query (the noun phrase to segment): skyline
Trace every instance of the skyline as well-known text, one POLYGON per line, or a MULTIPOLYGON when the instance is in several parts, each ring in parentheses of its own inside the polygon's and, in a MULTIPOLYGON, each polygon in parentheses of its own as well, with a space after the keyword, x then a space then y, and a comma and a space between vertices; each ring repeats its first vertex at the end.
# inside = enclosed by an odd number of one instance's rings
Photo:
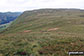
POLYGON ((22 12, 28 10, 40 9, 47 8, 71 8, 84 9, 83 3, 84 5, 84 0, 0 0, 0 12, 22 12))

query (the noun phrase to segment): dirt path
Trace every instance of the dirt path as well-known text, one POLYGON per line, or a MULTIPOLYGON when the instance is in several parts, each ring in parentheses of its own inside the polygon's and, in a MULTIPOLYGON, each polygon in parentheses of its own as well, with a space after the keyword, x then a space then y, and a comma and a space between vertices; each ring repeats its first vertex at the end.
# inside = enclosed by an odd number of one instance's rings
POLYGON ((60 29, 58 28, 50 28, 52 29, 48 29, 48 31, 54 31, 60 29))
POLYGON ((33 31, 32 30, 25 30, 24 33, 28 33, 33 31))

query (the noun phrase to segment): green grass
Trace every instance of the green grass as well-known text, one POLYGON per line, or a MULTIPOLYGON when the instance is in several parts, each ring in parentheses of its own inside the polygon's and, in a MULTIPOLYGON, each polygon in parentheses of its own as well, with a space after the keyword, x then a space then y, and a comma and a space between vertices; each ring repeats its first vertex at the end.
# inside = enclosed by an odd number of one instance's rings
MULTIPOLYGON (((46 10, 42 9, 44 10, 37 10, 37 12, 35 11, 26 11, 12 23, 10 27, 9 27, 5 30, 4 31, 1 35, 0 33, 0 54, 1 52, 4 56, 8 55, 9 56, 14 56, 15 53, 20 52, 25 52, 30 56, 30 55, 39 56, 69 56, 68 53, 68 51, 84 51, 84 17, 80 17, 80 15, 84 15, 84 12, 82 12, 79 10, 67 10, 69 11, 63 10, 57 10, 53 9, 55 10, 50 9, 52 10, 44 9, 46 10), (55 29, 56 28, 58 29, 55 29)), ((74 56, 76 56, 75 54, 74 56)), ((79 54, 78 56, 80 56, 79 54)))

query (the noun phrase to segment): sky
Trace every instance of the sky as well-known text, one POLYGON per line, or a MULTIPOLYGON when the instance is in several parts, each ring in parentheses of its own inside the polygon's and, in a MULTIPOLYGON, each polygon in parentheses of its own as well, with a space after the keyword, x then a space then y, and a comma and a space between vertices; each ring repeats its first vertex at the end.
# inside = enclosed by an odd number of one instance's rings
POLYGON ((84 9, 84 0, 0 0, 0 12, 10 12, 8 11, 13 12, 22 12, 28 10, 40 9, 45 8, 75 8, 84 9))

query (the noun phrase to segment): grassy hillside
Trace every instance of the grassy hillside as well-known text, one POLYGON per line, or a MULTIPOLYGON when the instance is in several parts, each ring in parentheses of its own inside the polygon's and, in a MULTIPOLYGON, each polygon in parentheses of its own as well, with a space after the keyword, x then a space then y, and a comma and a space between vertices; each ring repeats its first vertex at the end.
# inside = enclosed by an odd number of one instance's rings
POLYGON ((4 55, 4 56, 8 55, 9 56, 14 56, 15 53, 19 53, 15 55, 21 56, 22 53, 25 53, 30 56, 69 56, 68 53, 68 51, 84 51, 84 12, 83 10, 75 9, 39 9, 41 10, 26 11, 11 24, 11 26, 2 33, 0 35, 0 53, 4 55))

